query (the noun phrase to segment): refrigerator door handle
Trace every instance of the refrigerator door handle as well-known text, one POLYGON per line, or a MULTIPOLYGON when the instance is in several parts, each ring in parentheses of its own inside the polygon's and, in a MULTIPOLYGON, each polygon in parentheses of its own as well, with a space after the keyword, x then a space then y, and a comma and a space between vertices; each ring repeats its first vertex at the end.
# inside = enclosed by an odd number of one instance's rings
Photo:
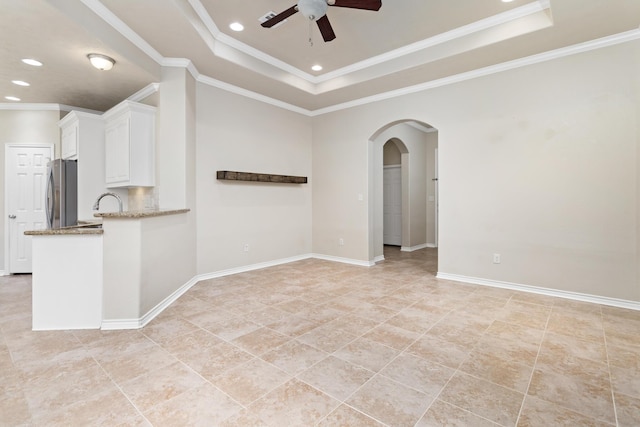
POLYGON ((48 176, 46 190, 45 208, 47 219, 47 224, 49 229, 53 228, 53 227, 55 200, 54 201, 55 195, 54 181, 53 170, 53 165, 49 163, 48 172, 48 176))

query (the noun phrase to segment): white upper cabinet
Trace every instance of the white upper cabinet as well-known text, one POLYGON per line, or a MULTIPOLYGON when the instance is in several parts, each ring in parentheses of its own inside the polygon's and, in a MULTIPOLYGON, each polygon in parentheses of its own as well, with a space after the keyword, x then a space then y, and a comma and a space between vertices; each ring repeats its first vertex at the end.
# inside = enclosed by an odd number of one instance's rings
POLYGON ((61 159, 77 159, 78 153, 79 123, 79 118, 74 112, 70 112, 59 124, 61 128, 61 159))
POLYGON ((101 115, 72 111, 59 121, 59 126, 61 130, 61 158, 78 160, 77 172, 78 221, 94 220, 92 206, 96 198, 102 193, 107 191, 104 178, 105 174, 104 169, 105 165, 104 156, 104 122, 101 115))
POLYGON ((107 187, 150 187, 155 185, 155 116, 156 108, 147 105, 129 101, 124 101, 103 114, 105 122, 105 178, 107 187))

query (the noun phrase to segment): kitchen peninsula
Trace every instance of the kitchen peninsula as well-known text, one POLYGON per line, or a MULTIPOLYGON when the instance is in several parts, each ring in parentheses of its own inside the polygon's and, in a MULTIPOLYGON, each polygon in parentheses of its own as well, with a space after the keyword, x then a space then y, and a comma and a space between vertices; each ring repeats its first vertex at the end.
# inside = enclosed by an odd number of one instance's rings
POLYGON ((182 240, 178 237, 188 220, 187 209, 95 213, 103 221, 59 229, 38 230, 24 232, 32 237, 33 277, 33 330, 85 329, 129 329, 141 327, 163 309, 172 293, 166 282, 172 278, 159 267, 171 265, 174 255, 163 243, 182 240))

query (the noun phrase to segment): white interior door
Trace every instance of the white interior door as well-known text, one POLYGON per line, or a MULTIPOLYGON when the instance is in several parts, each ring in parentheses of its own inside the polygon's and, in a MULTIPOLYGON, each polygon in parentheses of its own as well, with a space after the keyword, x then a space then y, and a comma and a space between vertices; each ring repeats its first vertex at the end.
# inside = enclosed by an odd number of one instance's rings
POLYGON ((30 273, 32 269, 31 248, 31 237, 24 235, 24 231, 41 229, 46 228, 45 197, 47 164, 53 156, 53 145, 49 144, 37 145, 16 145, 6 145, 5 154, 5 216, 6 230, 8 235, 5 260, 7 273, 30 273))
POLYGON ((402 178, 400 166, 384 167, 383 178, 383 243, 386 245, 391 245, 402 246, 402 178))

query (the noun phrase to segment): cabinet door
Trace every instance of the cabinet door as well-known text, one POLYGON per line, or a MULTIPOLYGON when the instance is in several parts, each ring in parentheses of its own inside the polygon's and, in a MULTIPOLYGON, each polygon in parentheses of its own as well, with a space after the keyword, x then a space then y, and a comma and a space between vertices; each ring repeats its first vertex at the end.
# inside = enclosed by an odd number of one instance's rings
POLYGON ((78 136, 78 131, 79 127, 77 123, 69 126, 62 129, 61 140, 61 159, 67 159, 74 158, 77 156, 78 136))
POLYGON ((130 126, 130 120, 128 116, 124 116, 114 121, 107 126, 105 130, 105 164, 106 180, 107 184, 128 183, 130 177, 129 173, 130 169, 130 136, 129 132, 130 126))

